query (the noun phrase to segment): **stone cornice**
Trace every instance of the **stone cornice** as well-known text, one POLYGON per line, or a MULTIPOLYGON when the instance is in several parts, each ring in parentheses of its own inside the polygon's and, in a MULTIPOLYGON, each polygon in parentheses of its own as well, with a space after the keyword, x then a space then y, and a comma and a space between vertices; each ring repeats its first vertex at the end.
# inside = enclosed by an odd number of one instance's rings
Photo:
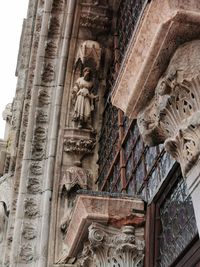
POLYGON ((172 55, 180 44, 198 38, 200 34, 200 3, 194 0, 182 3, 182 2, 175 0, 164 0, 162 1, 156 0, 149 3, 145 10, 137 31, 130 42, 128 50, 124 59, 120 73, 116 82, 112 96, 112 104, 121 109, 129 116, 135 118, 140 110, 148 103, 153 96, 157 81, 166 68, 172 55))
POLYGON ((107 196, 81 195, 78 195, 77 198, 72 218, 64 241, 66 246, 63 259, 71 258, 72 257, 76 257, 84 241, 88 231, 88 227, 93 223, 96 222, 100 223, 104 225, 110 225, 118 231, 117 229, 125 225, 141 226, 144 222, 144 214, 142 214, 144 210, 144 205, 143 201, 139 199, 126 197, 124 198, 114 198, 107 196))

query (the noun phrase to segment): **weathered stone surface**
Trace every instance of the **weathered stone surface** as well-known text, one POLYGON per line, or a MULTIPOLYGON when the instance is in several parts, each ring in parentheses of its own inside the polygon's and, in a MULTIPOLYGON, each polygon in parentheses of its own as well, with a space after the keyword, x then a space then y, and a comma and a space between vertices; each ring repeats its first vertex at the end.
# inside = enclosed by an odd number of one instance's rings
POLYGON ((194 164, 198 158, 200 153, 200 145, 199 141, 200 133, 200 120, 199 122, 200 105, 199 98, 200 100, 199 85, 200 87, 199 69, 200 65, 198 60, 200 51, 200 40, 196 40, 185 44, 178 48, 171 60, 167 69, 160 79, 155 89, 155 96, 152 102, 138 117, 138 124, 145 142, 149 145, 155 145, 160 143, 164 143, 166 149, 176 160, 180 162, 183 174, 186 174, 194 164))
POLYGON ((140 110, 152 99, 156 85, 158 80, 169 64, 169 60, 177 48, 183 43, 199 37, 200 33, 200 14, 199 16, 200 6, 198 1, 193 0, 184 2, 176 0, 164 0, 162 1, 156 0, 149 3, 138 26, 137 31, 130 42, 128 50, 125 57, 123 67, 120 72, 113 91, 112 98, 112 103, 124 111, 129 116, 135 118, 140 110))
MULTIPOLYGON (((80 249, 81 241, 84 237, 90 224, 93 222, 97 222, 105 224, 111 223, 114 218, 116 221, 120 221, 122 218, 127 217, 133 214, 132 210, 134 209, 140 211, 134 214, 136 222, 132 221, 132 225, 137 225, 138 221, 138 218, 140 218, 140 226, 144 221, 144 216, 140 212, 144 210, 144 205, 143 201, 139 199, 125 198, 119 198, 91 196, 78 195, 76 203, 74 209, 73 215, 64 241, 66 246, 66 250, 64 258, 72 257, 76 257, 79 249, 80 249)), ((123 226, 123 221, 122 224, 120 227, 123 226)), ((113 224, 116 226, 116 223, 113 224)))

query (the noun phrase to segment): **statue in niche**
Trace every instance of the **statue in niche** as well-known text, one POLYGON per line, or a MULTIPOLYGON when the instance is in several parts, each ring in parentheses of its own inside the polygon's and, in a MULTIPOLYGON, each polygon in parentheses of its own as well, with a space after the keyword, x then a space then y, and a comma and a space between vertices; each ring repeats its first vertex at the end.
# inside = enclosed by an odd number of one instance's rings
POLYGON ((77 79, 77 80, 74 86, 72 94, 73 94, 73 98, 75 98, 75 104, 74 108, 73 121, 74 121, 78 124, 78 128, 82 128, 86 129, 93 130, 92 124, 91 115, 94 110, 95 101, 98 101, 99 97, 98 96, 91 93, 91 91, 94 85, 92 77, 92 71, 89 67, 85 67, 83 71, 83 76, 77 79))

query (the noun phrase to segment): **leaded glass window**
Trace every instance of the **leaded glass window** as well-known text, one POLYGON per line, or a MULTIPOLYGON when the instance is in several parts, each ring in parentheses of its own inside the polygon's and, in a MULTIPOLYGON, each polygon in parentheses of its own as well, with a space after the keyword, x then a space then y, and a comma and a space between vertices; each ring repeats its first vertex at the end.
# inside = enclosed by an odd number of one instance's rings
POLYGON ((118 44, 119 54, 119 60, 118 58, 119 63, 121 63, 123 59, 125 53, 130 40, 132 36, 140 16, 147 2, 147 0, 124 0, 120 2, 120 4, 119 9, 117 17, 118 18, 117 23, 118 44))
POLYGON ((192 201, 187 189, 186 184, 180 173, 179 175, 175 174, 172 178, 174 178, 174 184, 170 189, 170 184, 169 184, 157 205, 157 217, 161 219, 159 221, 160 227, 159 225, 160 230, 158 234, 158 248, 157 265, 160 267, 169 267, 180 255, 187 247, 197 234, 198 233, 195 218, 192 201))

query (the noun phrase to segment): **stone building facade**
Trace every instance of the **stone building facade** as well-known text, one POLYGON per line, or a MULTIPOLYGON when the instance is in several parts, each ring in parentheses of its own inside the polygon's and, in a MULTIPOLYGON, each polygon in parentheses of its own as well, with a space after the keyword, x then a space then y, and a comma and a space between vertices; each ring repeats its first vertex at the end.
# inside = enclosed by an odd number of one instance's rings
POLYGON ((24 20, 16 72, 18 79, 15 97, 12 104, 7 105, 3 117, 6 121, 6 130, 5 139, 0 142, 0 267, 90 267, 181 266, 194 267, 200 264, 200 243, 198 234, 200 230, 200 176, 199 165, 200 145, 199 141, 200 83, 199 73, 200 41, 200 2, 196 0, 150 0, 29 0, 27 18, 24 20))

